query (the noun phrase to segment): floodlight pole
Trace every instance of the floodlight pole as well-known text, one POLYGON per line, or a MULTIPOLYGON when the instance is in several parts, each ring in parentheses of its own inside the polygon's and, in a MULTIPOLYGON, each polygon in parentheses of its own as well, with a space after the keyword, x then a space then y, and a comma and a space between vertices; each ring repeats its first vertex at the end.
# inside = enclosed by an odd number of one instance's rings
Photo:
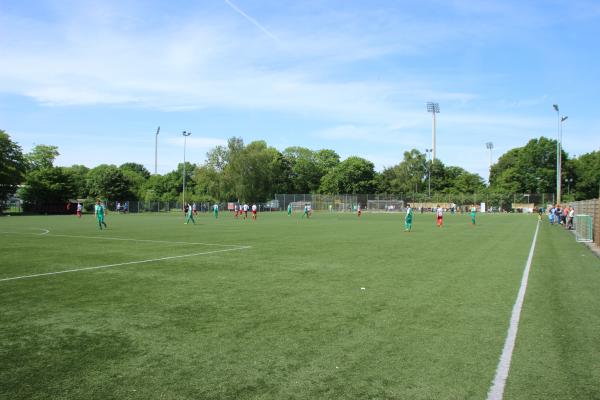
POLYGON ((431 161, 432 149, 426 149, 427 158, 428 166, 428 193, 429 201, 431 201, 431 169, 432 163, 431 161))
POLYGON ((561 116, 559 122, 560 120, 559 141, 559 148, 558 161, 559 165, 558 172, 558 177, 559 181, 558 186, 559 190, 558 195, 558 203, 560 204, 561 200, 562 188, 562 130, 563 122, 569 117, 567 116, 561 116))
POLYGON ((561 149, 560 124, 561 126, 560 120, 559 107, 557 104, 553 104, 553 107, 557 114, 557 144, 556 167, 556 197, 555 204, 560 204, 561 200, 561 156, 560 158, 561 149))
POLYGON ((492 142, 487 142, 486 145, 486 147, 489 151, 489 171, 488 184, 489 182, 491 177, 492 159, 492 153, 493 147, 494 147, 492 142))
POLYGON ((187 137, 191 135, 191 132, 183 131, 184 143, 184 154, 183 161, 184 159, 183 168, 183 194, 182 192, 183 197, 182 204, 183 208, 185 208, 185 195, 186 167, 186 141, 187 137))
POLYGON ((427 105, 427 111, 432 113, 432 162, 435 161, 436 155, 436 113, 440 113, 439 103, 432 102, 428 102, 427 105))
POLYGON ((154 173, 157 174, 157 149, 158 137, 160 130, 160 125, 157 129, 155 136, 155 169, 154 173))

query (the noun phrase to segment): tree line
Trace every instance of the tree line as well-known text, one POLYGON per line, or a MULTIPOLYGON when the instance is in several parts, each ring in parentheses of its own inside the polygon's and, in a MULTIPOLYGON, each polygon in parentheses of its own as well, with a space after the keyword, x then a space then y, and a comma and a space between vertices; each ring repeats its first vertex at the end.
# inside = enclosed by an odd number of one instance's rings
MULTIPOLYGON (((542 137, 530 140, 525 146, 509 150, 491 167, 490 182, 488 186, 482 177, 456 166, 447 166, 440 160, 428 161, 425 154, 415 149, 404 152, 403 158, 398 164, 377 172, 372 161, 353 155, 343 160, 333 149, 314 150, 296 146, 280 151, 263 141, 254 141, 246 145, 241 138, 233 137, 228 140, 227 145, 214 147, 207 154, 206 160, 203 164, 186 163, 186 200, 198 202, 232 201, 265 202, 278 193, 367 194, 386 193, 400 196, 418 193, 446 194, 497 193, 554 193, 556 185, 556 141, 542 137)), ((150 173, 143 165, 131 161, 120 166, 104 164, 91 168, 81 165, 66 167, 53 165, 60 149, 51 145, 37 145, 27 154, 0 129, 0 202, 16 192, 30 210, 42 210, 50 204, 63 204, 70 199, 99 198, 111 200, 176 201, 181 199, 183 190, 183 163, 179 164, 176 169, 163 175, 150 173)), ((600 151, 595 151, 573 158, 562 152, 565 199, 583 199, 597 197, 600 179, 600 151)))

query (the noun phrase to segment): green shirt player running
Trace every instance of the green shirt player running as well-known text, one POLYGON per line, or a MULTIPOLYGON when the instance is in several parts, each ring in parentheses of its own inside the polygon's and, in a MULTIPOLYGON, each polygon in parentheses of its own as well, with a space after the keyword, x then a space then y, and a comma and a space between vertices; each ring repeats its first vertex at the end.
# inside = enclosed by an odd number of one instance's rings
POLYGON ((476 223, 476 208, 474 205, 471 209, 471 219, 472 225, 475 225, 476 223))
POLYGON ((407 204, 406 214, 405 219, 405 232, 410 232, 412 228, 413 212, 412 208, 411 208, 410 204, 407 204))
POLYGON ((289 217, 292 213, 292 204, 291 201, 288 205, 287 210, 287 214, 289 217))
POLYGON ((95 206, 95 215, 98 221, 99 227, 102 231, 102 227, 107 228, 107 226, 104 220, 104 218, 105 212, 104 207, 98 199, 95 206))

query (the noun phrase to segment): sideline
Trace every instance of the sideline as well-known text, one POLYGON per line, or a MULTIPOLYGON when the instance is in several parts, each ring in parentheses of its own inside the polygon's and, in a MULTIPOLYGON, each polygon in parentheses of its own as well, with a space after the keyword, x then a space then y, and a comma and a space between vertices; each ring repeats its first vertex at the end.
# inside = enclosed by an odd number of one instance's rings
POLYGON ((496 374, 494 378, 493 383, 488 392, 487 400, 502 400, 511 362, 513 352, 515 345, 520 317, 528 282, 528 278, 535 248, 538 233, 540 224, 538 220, 529 254, 523 274, 518 294, 512 312, 508 332, 502 353, 496 370, 496 374))

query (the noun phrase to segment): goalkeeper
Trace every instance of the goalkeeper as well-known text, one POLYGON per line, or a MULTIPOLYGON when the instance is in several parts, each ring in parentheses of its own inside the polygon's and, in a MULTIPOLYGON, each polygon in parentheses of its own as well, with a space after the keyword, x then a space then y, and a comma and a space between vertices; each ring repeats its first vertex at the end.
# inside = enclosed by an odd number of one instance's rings
POLYGON ((410 204, 407 204, 406 214, 405 219, 405 232, 410 232, 412 228, 413 212, 412 208, 411 208, 410 204))

